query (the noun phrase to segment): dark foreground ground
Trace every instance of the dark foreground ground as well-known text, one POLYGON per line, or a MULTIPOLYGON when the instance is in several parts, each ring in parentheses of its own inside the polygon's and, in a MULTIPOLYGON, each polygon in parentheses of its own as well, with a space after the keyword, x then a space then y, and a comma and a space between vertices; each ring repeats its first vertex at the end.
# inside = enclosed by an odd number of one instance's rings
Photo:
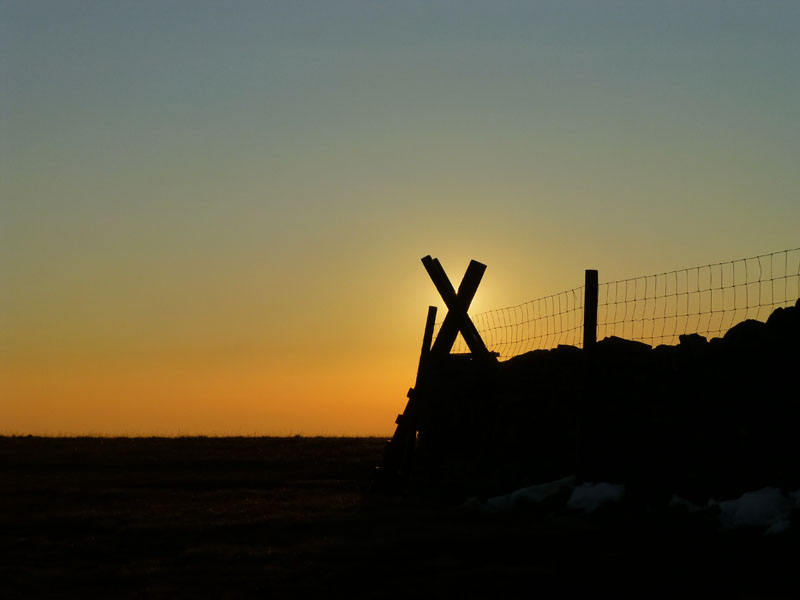
POLYGON ((522 513, 486 514, 418 498, 383 499, 365 496, 373 469, 380 461, 384 440, 373 438, 143 438, 133 439, 0 437, 0 598, 59 597, 290 597, 339 591, 351 597, 378 597, 450 595, 500 597, 521 585, 524 596, 571 597, 585 593, 614 597, 730 597, 741 598, 800 597, 800 557, 796 532, 766 537, 759 531, 718 532, 709 522, 663 515, 616 512, 583 516, 522 513))

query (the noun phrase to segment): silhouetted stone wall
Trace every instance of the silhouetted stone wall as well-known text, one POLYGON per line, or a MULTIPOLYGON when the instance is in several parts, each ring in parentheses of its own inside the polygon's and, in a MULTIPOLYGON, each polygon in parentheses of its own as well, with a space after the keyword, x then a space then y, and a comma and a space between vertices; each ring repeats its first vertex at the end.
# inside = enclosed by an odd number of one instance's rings
POLYGON ((722 337, 708 341, 699 335, 681 336, 679 345, 655 347, 614 337, 599 341, 591 352, 568 346, 531 352, 492 366, 476 364, 467 357, 452 357, 441 363, 426 383, 424 408, 421 413, 416 475, 417 484, 444 486, 454 493, 495 493, 576 473, 584 480, 627 483, 629 494, 649 504, 667 499, 673 492, 696 500, 733 494, 764 485, 800 486, 800 394, 798 382, 800 359, 800 299, 794 307, 776 309, 765 323, 749 319, 735 326, 722 337))

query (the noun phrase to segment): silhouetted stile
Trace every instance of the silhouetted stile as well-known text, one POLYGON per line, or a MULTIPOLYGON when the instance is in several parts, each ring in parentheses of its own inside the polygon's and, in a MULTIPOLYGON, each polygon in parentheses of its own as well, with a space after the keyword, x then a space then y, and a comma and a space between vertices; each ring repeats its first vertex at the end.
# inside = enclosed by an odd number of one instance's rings
POLYGON ((723 336, 709 340, 696 333, 680 334, 678 345, 651 345, 614 336, 597 341, 597 271, 587 270, 584 303, 584 348, 561 345, 548 350, 534 350, 498 363, 466 313, 486 266, 472 261, 456 293, 438 261, 427 255, 422 262, 450 310, 433 341, 436 308, 429 307, 416 383, 380 466, 376 483, 377 489, 426 489, 454 499, 504 493, 519 487, 575 475, 582 481, 605 481, 624 484, 630 506, 664 505, 673 493, 702 504, 712 497, 729 497, 764 485, 796 490, 800 485, 800 449, 795 440, 800 420, 800 399, 793 381, 800 358, 800 302, 775 309, 765 322, 747 319, 730 328, 723 336), (450 352, 459 331, 472 352, 467 355, 450 352))
POLYGON ((408 400, 405 411, 396 418, 397 427, 391 440, 387 442, 382 463, 377 471, 374 488, 380 490, 397 489, 407 482, 413 464, 417 435, 420 427, 419 418, 420 405, 425 402, 426 379, 432 369, 436 369, 450 352, 459 332, 461 333, 476 358, 496 363, 496 356, 490 353, 467 312, 487 265, 472 260, 456 292, 439 261, 428 255, 421 260, 448 308, 448 312, 435 341, 431 346, 437 308, 432 306, 428 309, 419 364, 415 386, 408 391, 408 400))

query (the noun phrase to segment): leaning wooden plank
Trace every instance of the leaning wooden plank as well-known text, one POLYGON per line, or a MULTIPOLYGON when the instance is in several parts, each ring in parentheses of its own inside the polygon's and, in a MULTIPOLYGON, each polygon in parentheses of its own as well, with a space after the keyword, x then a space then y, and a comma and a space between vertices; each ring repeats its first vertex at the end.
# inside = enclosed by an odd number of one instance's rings
POLYGON ((436 306, 430 306, 428 310, 415 386, 408 391, 408 401, 402 414, 398 415, 396 421, 397 426, 393 436, 386 444, 382 462, 377 471, 373 486, 374 491, 397 489, 408 476, 410 472, 418 424, 417 408, 424 385, 424 380, 428 372, 430 351, 437 310, 436 306))
POLYGON ((437 310, 437 306, 429 306, 423 338, 422 348, 421 351, 417 376, 417 385, 419 384, 419 380, 424 366, 427 362, 428 356, 432 349, 433 334, 437 310))

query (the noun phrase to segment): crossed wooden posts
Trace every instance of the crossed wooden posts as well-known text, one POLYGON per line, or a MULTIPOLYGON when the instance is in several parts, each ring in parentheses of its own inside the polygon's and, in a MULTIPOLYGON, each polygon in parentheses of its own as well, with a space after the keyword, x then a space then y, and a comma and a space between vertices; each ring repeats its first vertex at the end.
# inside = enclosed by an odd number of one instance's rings
POLYGON ((487 266, 474 260, 470 262, 457 291, 453 287, 439 260, 428 255, 421 259, 425 268, 448 309, 446 316, 436 338, 432 343, 437 309, 433 306, 429 307, 415 386, 409 390, 407 407, 396 419, 397 428, 391 440, 387 442, 382 463, 378 470, 375 483, 383 488, 400 486, 410 473, 419 422, 418 406, 425 391, 425 382, 431 375, 430 371, 437 361, 449 355, 457 337, 460 332, 474 359, 486 362, 497 362, 496 354, 489 351, 467 312, 487 266))
POLYGON ((474 356, 483 358, 489 355, 488 349, 467 313, 469 307, 484 273, 486 269, 485 265, 474 260, 470 262, 457 292, 454 289, 439 260, 427 255, 421 261, 447 307, 448 311, 436 340, 431 349, 431 353, 436 356, 447 355, 450 351, 460 331, 468 347, 474 356))

